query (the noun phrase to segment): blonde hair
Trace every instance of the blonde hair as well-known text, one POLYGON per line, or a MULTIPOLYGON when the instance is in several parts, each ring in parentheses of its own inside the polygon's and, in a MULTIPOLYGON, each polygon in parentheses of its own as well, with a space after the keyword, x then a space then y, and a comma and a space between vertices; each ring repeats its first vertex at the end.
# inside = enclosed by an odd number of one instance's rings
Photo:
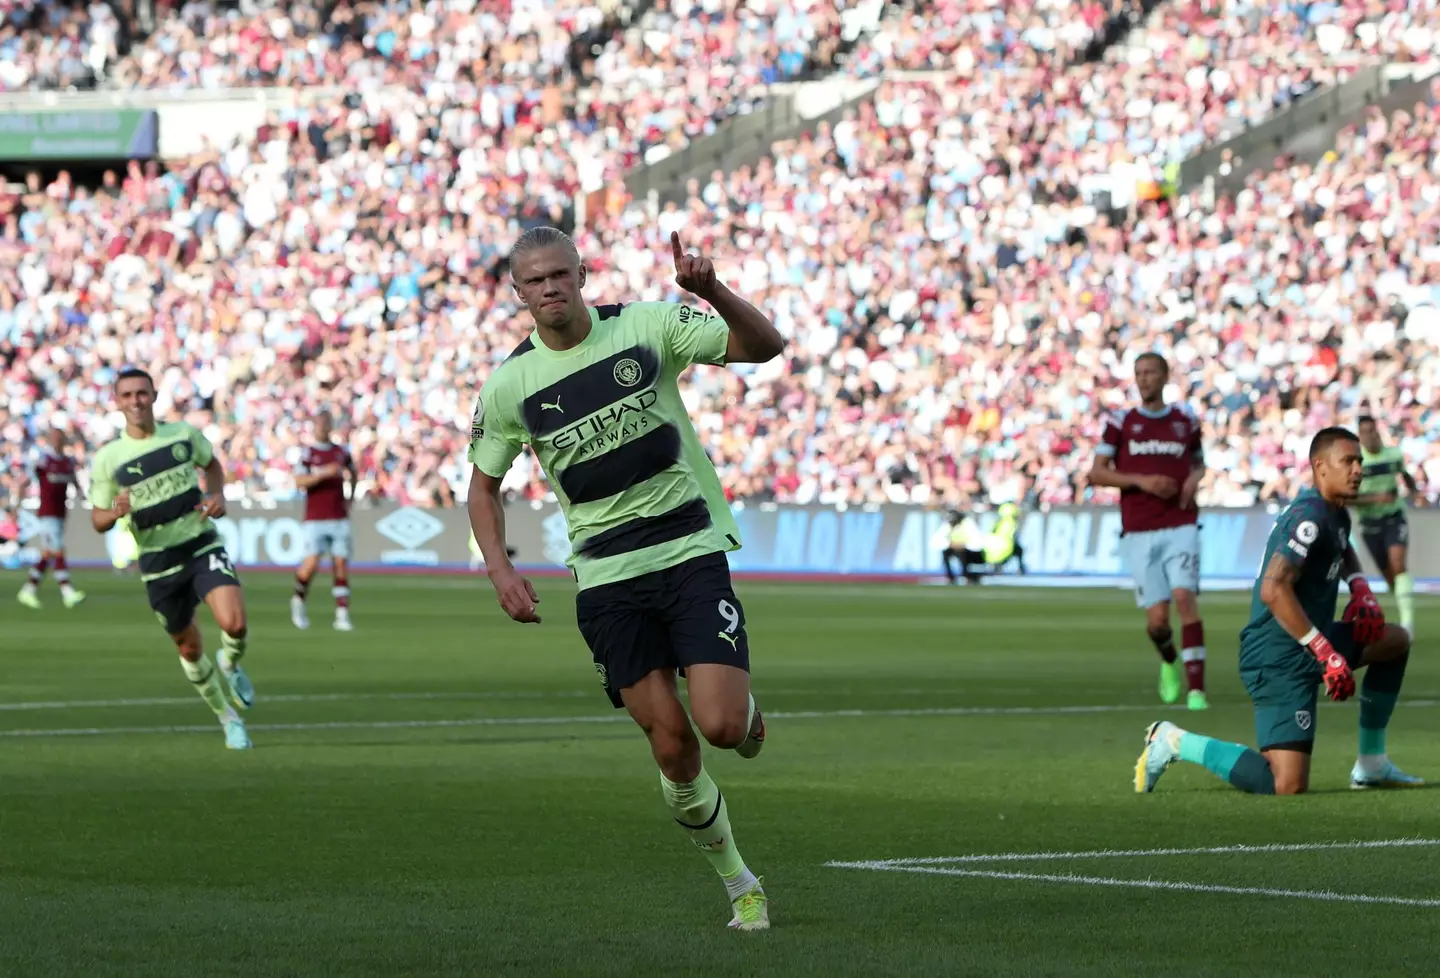
POLYGON ((552 247, 561 247, 571 256, 575 263, 579 263, 579 253, 572 239, 565 233, 557 228, 549 226, 539 226, 527 230, 516 242, 511 250, 510 261, 512 277, 515 259, 525 252, 552 247))

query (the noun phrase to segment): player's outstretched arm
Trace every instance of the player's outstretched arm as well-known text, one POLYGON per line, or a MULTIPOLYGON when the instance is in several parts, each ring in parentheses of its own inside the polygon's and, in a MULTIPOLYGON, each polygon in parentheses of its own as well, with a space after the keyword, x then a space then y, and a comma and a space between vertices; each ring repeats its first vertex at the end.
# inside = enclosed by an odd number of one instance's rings
POLYGON ((501 497, 501 479, 488 475, 477 466, 473 466, 467 501, 467 508, 473 535, 485 561, 488 576, 503 609, 513 620, 524 623, 540 623, 541 619, 536 612, 539 598, 530 582, 519 574, 510 560, 505 540, 504 512, 501 497))
POLYGON ((783 338, 768 317, 750 302, 732 291, 717 278, 711 259, 684 253, 678 233, 672 232, 671 239, 676 284, 711 304, 730 330, 725 360, 730 363, 764 363, 781 354, 784 347, 783 338))

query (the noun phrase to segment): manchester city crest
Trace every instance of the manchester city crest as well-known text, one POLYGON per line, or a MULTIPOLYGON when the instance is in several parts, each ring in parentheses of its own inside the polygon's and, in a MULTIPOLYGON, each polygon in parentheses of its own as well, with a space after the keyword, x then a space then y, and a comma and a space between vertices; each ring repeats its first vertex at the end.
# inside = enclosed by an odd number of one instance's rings
POLYGON ((614 368, 613 375, 616 383, 624 387, 632 387, 640 382, 642 374, 641 366, 635 359, 625 358, 618 361, 614 368))
POLYGON ((189 447, 187 443, 181 442, 172 446, 172 456, 178 462, 183 462, 187 460, 189 456, 189 447))

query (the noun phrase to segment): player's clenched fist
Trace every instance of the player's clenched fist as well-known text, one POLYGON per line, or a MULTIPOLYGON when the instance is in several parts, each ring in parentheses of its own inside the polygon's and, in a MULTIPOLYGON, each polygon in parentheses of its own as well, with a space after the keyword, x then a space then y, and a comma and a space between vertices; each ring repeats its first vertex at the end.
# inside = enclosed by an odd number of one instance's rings
POLYGON ((535 611, 540 600, 531 583, 512 568, 492 571, 489 575, 502 608, 513 620, 523 623, 540 623, 541 619, 535 611))
POLYGON ((1385 633, 1385 621, 1383 610, 1365 580, 1358 576, 1350 581, 1350 599, 1344 611, 1342 620, 1352 625, 1352 634, 1356 642, 1363 646, 1379 640, 1385 633))
POLYGON ((1323 680, 1327 695, 1334 701, 1343 701, 1354 695, 1356 688, 1355 678, 1351 667, 1344 657, 1337 652, 1327 638, 1321 634, 1315 634, 1306 645, 1325 671, 1323 680))
POLYGON ((118 518, 122 518, 126 516, 130 513, 130 502, 128 490, 121 489, 115 496, 111 510, 118 518))
POLYGON ((671 233, 671 240, 676 284, 685 290, 703 298, 708 298, 717 281, 713 264, 709 259, 696 255, 688 255, 683 251, 677 231, 671 233))

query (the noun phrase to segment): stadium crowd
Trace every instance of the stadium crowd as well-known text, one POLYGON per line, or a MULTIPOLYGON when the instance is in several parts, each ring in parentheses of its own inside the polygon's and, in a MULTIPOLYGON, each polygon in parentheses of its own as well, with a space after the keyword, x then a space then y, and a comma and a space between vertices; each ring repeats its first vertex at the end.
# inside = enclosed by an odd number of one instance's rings
MULTIPOLYGON (((918 5, 849 54, 851 67, 959 67, 940 79, 882 83, 871 103, 753 167, 692 181, 687 198, 650 215, 640 203, 600 211, 575 237, 591 269, 591 300, 672 298, 664 240, 672 229, 712 255, 729 282, 770 311, 791 343, 785 359, 741 373, 697 368, 685 393, 732 496, 790 502, 1080 500, 1102 413, 1129 398, 1128 350, 1161 349, 1174 363, 1175 393, 1204 417, 1212 469, 1201 503, 1234 506, 1293 494, 1303 432, 1372 402, 1431 486, 1439 487, 1440 305, 1440 114, 1426 105, 1391 121, 1369 118, 1316 167, 1281 167, 1213 208, 1160 193, 1160 171, 1235 121, 1252 121, 1310 84, 1330 82, 1369 51, 1422 53, 1433 4, 1336 5, 1332 18, 1252 20, 1269 6, 1235 2, 1164 4, 1143 30, 1086 65, 1064 66, 1128 5, 1078 4, 1089 32, 1074 30, 1070 3, 994 4, 973 0, 918 5), (1374 42, 1325 46, 1322 25, 1357 19, 1374 42), (961 45, 930 43, 913 17, 935 17, 961 45)), ((182 413, 206 429, 228 458, 235 494, 289 496, 307 415, 327 408, 340 416, 368 497, 444 506, 464 495, 468 413, 482 380, 528 330, 505 280, 504 254, 524 226, 570 222, 575 192, 610 186, 649 146, 704 130, 757 78, 820 69, 842 55, 834 4, 677 2, 634 12, 642 31, 597 42, 589 6, 457 0, 414 7, 352 3, 338 48, 292 4, 279 60, 301 85, 336 52, 358 44, 365 58, 342 57, 357 97, 275 118, 249 142, 161 167, 135 163, 97 189, 32 176, 22 192, 0 194, 0 442, 10 489, 24 451, 53 422, 95 447, 116 431, 105 386, 123 363, 154 366, 165 412, 182 413), (670 84, 698 59, 713 102, 676 97, 670 84), (590 68, 571 62, 576 37, 602 47, 590 68)), ((274 35, 274 9, 247 15, 157 4, 158 27, 103 76, 171 87, 266 83, 245 32, 274 35), (198 37, 229 40, 188 59, 198 37)), ((109 5, 9 4, 54 26, 40 39, 9 27, 0 42, 29 50, 30 85, 65 77, 65 40, 90 39, 109 5)), ((546 493, 539 471, 522 460, 506 485, 532 499, 546 493)))

